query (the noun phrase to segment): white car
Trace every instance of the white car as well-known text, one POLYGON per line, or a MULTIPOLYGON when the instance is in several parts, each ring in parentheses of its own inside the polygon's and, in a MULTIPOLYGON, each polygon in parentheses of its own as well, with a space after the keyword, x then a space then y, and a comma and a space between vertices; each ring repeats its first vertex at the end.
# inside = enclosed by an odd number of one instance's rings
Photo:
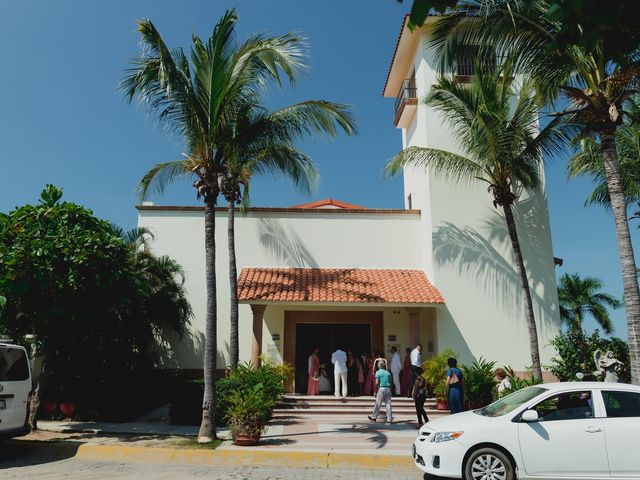
POLYGON ((501 399, 484 408, 440 418, 427 423, 421 428, 413 446, 413 456, 416 466, 428 475, 473 480, 551 479, 640 479, 640 446, 636 443, 640 438, 640 387, 626 384, 594 382, 570 382, 545 384, 525 388, 501 399))
POLYGON ((26 435, 30 430, 28 424, 28 417, 32 387, 31 373, 26 350, 20 346, 0 343, 0 440, 26 435))

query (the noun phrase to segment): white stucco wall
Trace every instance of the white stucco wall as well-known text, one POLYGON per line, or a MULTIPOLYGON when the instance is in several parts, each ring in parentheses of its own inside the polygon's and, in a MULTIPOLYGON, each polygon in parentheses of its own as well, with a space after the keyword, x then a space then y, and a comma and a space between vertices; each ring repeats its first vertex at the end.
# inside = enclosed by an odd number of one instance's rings
MULTIPOLYGON (((316 212, 252 212, 245 216, 238 214, 236 218, 236 245, 238 274, 243 267, 285 267, 421 269, 420 228, 420 214, 349 213, 333 210, 316 212)), ((149 228, 156 238, 151 243, 151 249, 158 254, 170 256, 183 266, 186 274, 185 286, 194 312, 192 323, 192 338, 182 342, 173 341, 171 345, 177 353, 164 365, 169 368, 201 368, 201 353, 206 305, 206 295, 204 253, 204 220, 202 211, 176 210, 140 210, 138 220, 138 226, 149 228)), ((219 352, 218 366, 222 369, 228 357, 229 317, 229 291, 226 211, 216 214, 218 326, 219 352)), ((240 305, 240 361, 250 360, 252 314, 249 305, 240 305)), ((284 308, 268 307, 265 313, 264 352, 268 352, 273 328, 283 330, 284 308)))
MULTIPOLYGON (((404 172, 405 198, 411 191, 414 207, 422 210, 422 245, 425 269, 432 281, 444 296, 447 306, 438 313, 438 349, 452 348, 458 352, 463 362, 482 356, 520 370, 532 364, 521 292, 514 266, 513 253, 502 211, 493 207, 491 197, 483 183, 462 185, 441 177, 437 177, 422 169, 406 168, 404 172)), ((548 363, 554 351, 547 344, 558 332, 560 322, 546 197, 544 190, 530 196, 524 193, 519 197, 516 215, 517 225, 532 291, 543 364, 548 363)), ((422 101, 437 78, 436 62, 431 52, 421 42, 414 55, 419 104, 413 124, 403 132, 403 147, 424 146, 462 153, 460 148, 440 114, 422 101)))

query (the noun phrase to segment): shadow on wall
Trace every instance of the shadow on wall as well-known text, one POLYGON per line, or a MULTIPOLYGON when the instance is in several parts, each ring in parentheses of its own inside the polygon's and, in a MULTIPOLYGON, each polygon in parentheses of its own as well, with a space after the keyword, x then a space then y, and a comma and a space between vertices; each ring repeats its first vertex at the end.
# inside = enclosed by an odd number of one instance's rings
POLYGON ((183 369, 202 368, 205 339, 204 333, 197 331, 188 331, 181 337, 173 332, 168 333, 158 340, 159 345, 158 354, 158 366, 162 369, 183 369))
POLYGON ((259 226, 259 240, 263 247, 276 259, 278 263, 288 267, 309 268, 318 268, 319 266, 311 253, 307 248, 298 234, 292 228, 285 228, 281 221, 276 219, 261 219, 259 226))
MULTIPOLYGON (((487 233, 483 234, 470 227, 461 228, 451 223, 444 224, 433 235, 434 258, 438 264, 466 277, 473 279, 492 301, 499 303, 510 314, 524 322, 523 302, 519 279, 516 270, 506 224, 503 216, 500 210, 496 210, 486 224, 487 233), (497 249, 507 252, 507 259, 497 249)), ((554 288, 543 288, 549 272, 555 281, 553 261, 545 247, 546 239, 549 239, 548 225, 536 220, 540 211, 545 208, 540 195, 520 202, 515 209, 515 213, 521 246, 525 259, 525 266, 532 290, 536 318, 541 328, 557 328, 556 324, 551 319, 557 318, 557 293, 554 288)))

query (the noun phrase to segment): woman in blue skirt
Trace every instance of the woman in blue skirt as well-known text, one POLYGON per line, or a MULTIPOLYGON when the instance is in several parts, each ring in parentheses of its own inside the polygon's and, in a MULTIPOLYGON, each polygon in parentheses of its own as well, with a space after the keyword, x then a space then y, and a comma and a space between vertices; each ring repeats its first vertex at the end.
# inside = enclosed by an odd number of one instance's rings
POLYGON ((449 358, 447 361, 449 367, 446 373, 446 383, 447 397, 451 413, 453 414, 464 411, 464 398, 463 375, 461 370, 457 366, 457 360, 454 358, 449 358))

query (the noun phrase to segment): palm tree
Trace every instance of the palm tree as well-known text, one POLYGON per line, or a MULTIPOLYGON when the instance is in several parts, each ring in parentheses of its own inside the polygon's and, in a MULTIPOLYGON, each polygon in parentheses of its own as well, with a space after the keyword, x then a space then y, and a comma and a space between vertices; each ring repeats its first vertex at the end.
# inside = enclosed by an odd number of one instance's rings
POLYGON ((623 182, 616 146, 616 133, 626 113, 623 107, 637 86, 640 69, 637 49, 620 53, 595 32, 594 48, 585 49, 582 45, 565 42, 562 22, 553 20, 548 3, 543 0, 466 0, 460 2, 455 12, 436 21, 430 30, 431 34, 430 44, 438 50, 444 64, 454 65, 456 57, 470 46, 478 46, 481 54, 497 54, 499 58, 509 57, 516 62, 516 71, 530 76, 535 83, 538 94, 548 100, 554 100, 562 92, 570 107, 559 113, 567 121, 581 128, 582 136, 595 136, 600 146, 604 160, 604 173, 614 219, 624 287, 624 301, 627 318, 632 383, 640 384, 640 291, 636 274, 636 265, 630 234, 623 182))
POLYGON ((525 83, 517 95, 511 73, 505 70, 503 74, 482 72, 473 77, 471 85, 462 84, 454 79, 440 78, 425 100, 427 104, 439 110, 444 120, 450 124, 462 150, 462 154, 430 148, 411 147, 401 152, 386 165, 386 173, 394 175, 405 165, 425 167, 432 172, 460 182, 485 182, 493 199, 494 206, 503 210, 514 254, 516 267, 524 299, 526 321, 528 326, 533 373, 536 378, 542 378, 538 339, 530 289, 517 231, 513 208, 522 190, 535 191, 541 187, 541 156, 554 154, 562 148, 564 136, 558 126, 559 120, 553 120, 542 131, 538 130, 538 104, 535 100, 531 83, 525 83))
POLYGON ((600 326, 605 333, 609 334, 613 333, 613 326, 607 308, 619 309, 623 303, 611 295, 601 292, 603 284, 601 280, 593 277, 580 277, 578 273, 571 274, 565 273, 560 279, 560 284, 558 290, 558 296, 560 304, 560 317, 567 324, 571 332, 582 332, 582 323, 586 315, 590 314, 600 326))
POLYGON ((246 102, 260 93, 271 80, 280 83, 285 76, 292 83, 299 71, 305 67, 303 42, 292 33, 274 38, 255 34, 239 44, 235 42, 234 32, 238 17, 235 10, 229 10, 219 21, 206 42, 193 33, 189 56, 180 48, 170 50, 151 21, 143 19, 137 23, 143 50, 121 83, 121 88, 129 102, 137 97, 161 125, 184 139, 186 151, 183 159, 160 164, 151 169, 140 181, 139 190, 141 197, 145 197, 152 185, 161 193, 165 185, 178 178, 197 176, 199 180, 194 184, 198 197, 204 201, 205 250, 207 298, 204 357, 204 383, 203 414, 198 439, 201 443, 210 442, 216 438, 214 413, 216 400, 215 381, 217 350, 217 313, 215 259, 215 207, 219 192, 219 177, 223 175, 224 155, 219 148, 221 137, 227 130, 233 108, 240 102, 246 102))
MULTIPOLYGON (((636 95, 624 106, 628 114, 623 124, 616 130, 616 145, 623 190, 627 206, 640 200, 640 97, 636 95)), ((576 139, 575 143, 580 147, 576 154, 570 160, 568 166, 569 177, 586 176, 592 177, 595 183, 595 188, 586 201, 584 205, 600 205, 610 210, 611 206, 605 173, 603 153, 599 143, 592 138, 576 139)))
POLYGON ((324 134, 335 137, 338 126, 348 134, 356 133, 355 126, 346 106, 325 101, 307 101, 269 112, 261 106, 259 97, 249 102, 238 104, 228 125, 228 133, 218 145, 225 160, 223 180, 220 184, 221 193, 228 203, 228 237, 231 320, 230 343, 230 363, 233 369, 237 366, 239 353, 238 342, 238 314, 237 275, 235 245, 235 208, 241 201, 245 208, 249 203, 250 180, 253 176, 261 174, 283 175, 291 179, 296 186, 306 194, 312 191, 318 178, 318 171, 312 160, 293 143, 303 135, 324 134))

